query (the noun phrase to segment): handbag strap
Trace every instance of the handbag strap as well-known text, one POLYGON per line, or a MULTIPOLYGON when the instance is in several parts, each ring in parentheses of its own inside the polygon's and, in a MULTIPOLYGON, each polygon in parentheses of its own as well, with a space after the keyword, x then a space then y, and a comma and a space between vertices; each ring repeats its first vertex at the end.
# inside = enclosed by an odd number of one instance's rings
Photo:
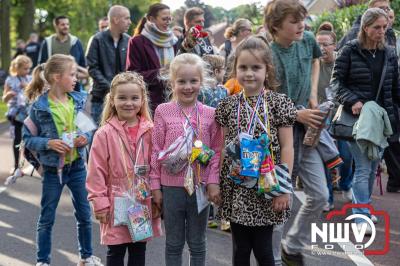
POLYGON ((377 94, 375 100, 375 102, 377 102, 381 91, 383 86, 384 78, 387 67, 387 60, 386 56, 388 55, 385 55, 384 67, 383 68, 381 77, 379 85, 377 94))

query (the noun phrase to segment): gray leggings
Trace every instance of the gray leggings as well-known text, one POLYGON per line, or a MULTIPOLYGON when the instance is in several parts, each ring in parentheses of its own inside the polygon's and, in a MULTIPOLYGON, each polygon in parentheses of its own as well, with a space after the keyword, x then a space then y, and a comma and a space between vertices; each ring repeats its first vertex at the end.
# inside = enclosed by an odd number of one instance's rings
POLYGON ((189 247, 190 255, 190 266, 205 266, 206 250, 206 232, 209 208, 208 207, 199 214, 198 215, 197 208, 196 196, 194 192, 190 197, 183 187, 170 187, 162 186, 163 198, 164 220, 166 235, 166 241, 165 256, 166 266, 182 266, 182 254, 185 242, 186 241, 189 247))

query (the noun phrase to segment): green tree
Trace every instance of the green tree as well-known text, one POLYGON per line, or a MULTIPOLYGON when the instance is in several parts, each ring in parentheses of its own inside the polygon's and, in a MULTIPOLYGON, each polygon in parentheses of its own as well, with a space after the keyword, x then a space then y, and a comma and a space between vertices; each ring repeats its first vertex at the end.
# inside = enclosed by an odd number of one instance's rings
POLYGON ((11 50, 10 43, 10 30, 9 32, 10 24, 10 8, 11 4, 9 0, 1 0, 0 3, 0 22, 1 36, 0 34, 1 42, 1 65, 4 70, 8 71, 8 70, 10 63, 11 53, 10 55, 11 50))

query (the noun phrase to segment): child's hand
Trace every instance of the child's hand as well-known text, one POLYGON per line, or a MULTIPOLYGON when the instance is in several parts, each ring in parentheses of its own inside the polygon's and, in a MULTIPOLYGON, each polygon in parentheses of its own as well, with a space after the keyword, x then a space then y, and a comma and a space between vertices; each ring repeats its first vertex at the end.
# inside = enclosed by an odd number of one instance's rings
POLYGON ((74 139, 74 147, 78 148, 87 145, 88 141, 87 141, 86 137, 85 137, 81 135, 74 139))
POLYGON ((221 201, 220 194, 220 189, 218 184, 208 184, 207 187, 207 195, 209 200, 217 205, 219 205, 221 201))
POLYGON ((49 149, 53 150, 61 154, 66 154, 64 153, 70 152, 71 148, 63 141, 59 139, 52 139, 48 141, 48 145, 49 149))
POLYGON ((283 195, 273 198, 272 206, 275 211, 280 212, 285 210, 289 208, 289 203, 290 195, 288 194, 283 194, 283 195))
POLYGON ((162 210, 162 193, 160 189, 155 189, 157 190, 152 190, 152 195, 154 204, 160 209, 158 210, 162 210))
POLYGON ((109 219, 109 212, 107 211, 105 212, 95 213, 95 217, 100 223, 107 224, 109 219))
POLYGON ((326 114, 318 109, 313 109, 315 110, 309 109, 305 109, 301 110, 297 110, 297 121, 305 125, 316 129, 320 127, 321 126, 323 121, 326 114))

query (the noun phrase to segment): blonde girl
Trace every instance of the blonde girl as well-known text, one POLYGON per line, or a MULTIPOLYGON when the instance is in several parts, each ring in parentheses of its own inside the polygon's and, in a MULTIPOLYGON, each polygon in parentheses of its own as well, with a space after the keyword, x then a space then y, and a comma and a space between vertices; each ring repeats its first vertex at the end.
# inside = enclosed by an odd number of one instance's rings
POLYGON ((166 234, 165 262, 167 266, 176 265, 182 265, 182 252, 186 241, 190 251, 190 265, 205 265, 206 247, 206 232, 209 205, 201 209, 197 202, 202 195, 201 189, 206 185, 208 200, 215 202, 219 202, 219 162, 221 142, 221 134, 220 127, 214 122, 214 108, 201 104, 197 99, 201 85, 209 80, 206 70, 206 64, 201 58, 194 54, 186 53, 175 57, 171 63, 169 70, 169 82, 172 89, 173 98, 171 102, 159 105, 155 111, 154 122, 154 128, 152 138, 153 143, 150 176, 152 193, 156 204, 163 209, 166 234), (163 150, 168 149, 175 140, 184 135, 184 124, 189 132, 193 132, 193 141, 188 144, 189 151, 185 156, 190 154, 194 141, 203 150, 204 145, 216 152, 207 164, 200 164, 197 160, 191 164, 188 159, 184 159, 185 164, 182 171, 171 172, 171 165, 162 165, 158 159, 159 153, 163 150))
MULTIPOLYGON (((108 245, 107 258, 107 266, 123 266, 125 251, 128 250, 128 265, 145 265, 146 242, 134 242, 126 226, 115 226, 114 213, 119 210, 114 203, 116 197, 122 197, 127 191, 129 184, 134 184, 134 191, 146 194, 148 196, 139 200, 146 203, 151 210, 151 205, 149 181, 149 167, 151 147, 151 136, 153 125, 150 113, 147 90, 142 76, 134 72, 127 72, 116 75, 111 83, 110 91, 106 98, 100 129, 96 132, 90 154, 86 186, 89 193, 89 200, 92 202, 96 219, 100 221, 101 245, 108 245), (144 170, 141 174, 136 171, 139 167, 144 170)), ((161 225, 159 215, 153 215, 152 226, 155 237, 161 234, 161 225)), ((153 210, 153 214, 157 214, 157 210, 153 210)))
POLYGON ((91 133, 81 133, 75 126, 77 113, 84 109, 85 97, 82 93, 73 91, 76 83, 77 66, 73 57, 66 55, 57 54, 50 57, 47 62, 36 67, 33 72, 33 79, 26 91, 28 98, 33 101, 28 118, 24 121, 23 138, 26 148, 37 153, 43 172, 42 176, 43 180, 42 185, 41 210, 37 226, 37 266, 50 265, 52 227, 54 225, 57 206, 65 184, 69 188, 75 210, 74 214, 77 221, 77 226, 80 260, 78 265, 102 265, 99 259, 92 255, 92 228, 90 208, 85 187, 86 171, 84 160, 84 149, 91 137, 91 133), (45 92, 45 80, 50 88, 45 92))
MULTIPOLYGON (((272 64, 271 51, 264 38, 259 36, 249 38, 236 47, 233 74, 243 89, 242 93, 223 99, 218 106, 215 114, 217 123, 223 128, 225 144, 238 143, 238 133, 247 132, 253 113, 259 118, 255 120, 253 137, 257 138, 262 134, 267 134, 271 142, 270 148, 275 164, 287 163, 290 172, 293 161, 293 147, 292 126, 296 117, 294 105, 286 96, 275 92, 277 85, 272 64)), ((238 185, 228 177, 234 159, 229 155, 224 153, 221 174, 221 203, 218 216, 223 220, 230 221, 233 245, 233 265, 245 266, 250 264, 250 253, 253 252, 259 265, 275 265, 272 251, 272 233, 274 225, 285 223, 289 216, 289 195, 285 194, 269 200, 263 194, 259 194, 256 187, 246 187, 238 185)))
POLYGON ((32 79, 29 73, 32 66, 32 62, 30 58, 24 55, 18 55, 11 63, 9 71, 10 75, 7 78, 5 82, 2 100, 7 103, 8 110, 6 116, 11 124, 10 132, 13 137, 14 166, 10 174, 13 174, 19 166, 19 154, 20 156, 19 147, 22 136, 22 130, 23 122, 27 115, 27 106, 26 99, 24 96, 24 90, 32 79))

